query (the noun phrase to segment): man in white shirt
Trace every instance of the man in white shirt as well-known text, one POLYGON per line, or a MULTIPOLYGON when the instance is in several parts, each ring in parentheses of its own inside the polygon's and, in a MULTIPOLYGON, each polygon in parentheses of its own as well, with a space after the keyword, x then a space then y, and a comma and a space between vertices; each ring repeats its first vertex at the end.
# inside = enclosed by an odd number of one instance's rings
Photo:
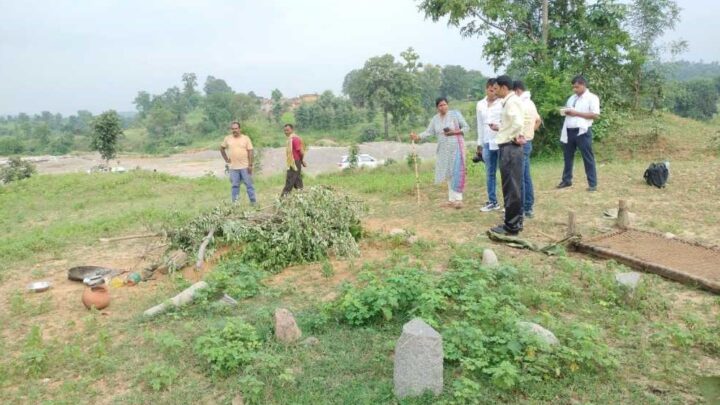
POLYGON ((587 191, 593 192, 597 190, 597 178, 595 161, 592 146, 592 123, 600 116, 600 105, 599 98, 587 89, 587 81, 583 76, 579 75, 572 80, 574 94, 568 100, 565 108, 561 109, 561 114, 565 115, 565 121, 561 133, 561 140, 564 150, 564 167, 562 179, 557 188, 564 188, 572 186, 574 156, 576 149, 580 150, 583 159, 588 185, 587 191))
POLYGON ((524 121, 523 133, 527 142, 523 146, 523 152, 524 156, 523 165, 523 180, 522 184, 523 204, 523 212, 525 218, 532 218, 534 215, 533 211, 534 201, 534 190, 530 170, 530 155, 532 151, 532 142, 536 130, 540 127, 541 119, 534 103, 531 98, 531 93, 527 91, 524 84, 520 79, 513 82, 513 90, 517 96, 521 99, 523 105, 524 121))
POLYGON ((482 212, 488 212, 501 209, 501 207, 498 203, 496 193, 496 176, 498 165, 499 148, 496 142, 496 137, 500 122, 500 118, 502 110, 502 104, 495 94, 495 89, 496 79, 492 78, 487 80, 486 85, 486 97, 478 102, 476 107, 478 136, 477 147, 477 154, 482 156, 485 163, 486 175, 486 184, 488 200, 481 209, 482 212))

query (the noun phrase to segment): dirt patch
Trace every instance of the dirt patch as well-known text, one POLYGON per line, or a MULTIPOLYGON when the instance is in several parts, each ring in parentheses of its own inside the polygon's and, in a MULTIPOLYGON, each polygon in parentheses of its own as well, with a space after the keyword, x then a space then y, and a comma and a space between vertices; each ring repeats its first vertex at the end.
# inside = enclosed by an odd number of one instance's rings
MULTIPOLYGON (((199 177, 207 175, 224 177, 224 163, 218 150, 194 150, 168 156, 154 156, 120 155, 111 162, 111 166, 121 166, 129 170, 137 168, 184 177, 199 177)), ((84 172, 92 167, 104 162, 97 153, 60 156, 42 156, 26 158, 35 162, 40 174, 51 174, 84 172)), ((337 164, 348 151, 348 147, 334 146, 311 146, 306 156, 308 167, 302 170, 306 173, 314 175, 338 170, 337 164)), ((384 160, 391 158, 397 161, 404 159, 411 151, 411 145, 406 143, 390 142, 373 142, 359 145, 361 153, 368 153, 377 159, 384 160)), ((285 147, 281 148, 263 148, 263 167, 260 175, 272 175, 285 173, 285 147)), ((429 159, 435 156, 436 144, 427 143, 416 146, 418 154, 422 159, 429 159)))
MULTIPOLYGON (((147 239, 121 241, 110 244, 100 244, 90 247, 80 247, 67 252, 64 258, 40 262, 23 271, 14 270, 0 287, 0 304, 4 305, 4 310, 10 312, 10 298, 19 292, 27 306, 38 308, 44 305, 47 309, 40 314, 24 317, 18 326, 22 329, 27 329, 32 324, 40 324, 45 336, 62 339, 71 337, 82 329, 81 320, 89 314, 81 302, 81 296, 85 287, 83 283, 67 280, 67 269, 80 265, 97 265, 123 271, 127 273, 140 270, 161 256, 164 250, 164 243, 157 238, 151 242, 147 239), (52 289, 42 293, 26 293, 25 288, 31 281, 46 280, 52 282, 52 289)), ((132 317, 134 313, 124 310, 147 296, 155 295, 162 285, 154 282, 146 282, 130 287, 111 288, 110 293, 112 300, 110 306, 102 311, 104 322, 132 317)), ((12 338, 10 328, 3 328, 3 337, 12 338)))
POLYGON ((328 261, 332 269, 332 274, 328 277, 322 273, 323 263, 315 263, 290 267, 266 280, 265 285, 269 287, 279 288, 288 287, 304 293, 310 293, 327 301, 334 299, 336 295, 337 287, 345 282, 353 282, 362 268, 362 264, 376 262, 384 260, 389 256, 390 252, 386 250, 373 248, 366 245, 361 245, 361 255, 355 258, 337 259, 332 259, 328 261))

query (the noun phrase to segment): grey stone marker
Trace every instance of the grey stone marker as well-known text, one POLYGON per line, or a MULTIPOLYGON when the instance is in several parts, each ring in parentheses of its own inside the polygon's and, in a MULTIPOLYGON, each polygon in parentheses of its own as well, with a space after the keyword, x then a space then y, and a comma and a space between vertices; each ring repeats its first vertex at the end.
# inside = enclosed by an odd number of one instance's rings
POLYGON ((441 335, 421 319, 415 318, 403 326, 403 331, 395 346, 394 365, 394 393, 400 398, 411 396, 421 396, 427 389, 437 395, 442 393, 443 387, 443 352, 441 335))
POLYGON ((499 263, 499 261, 496 254, 495 253, 492 249, 484 249, 483 251, 482 264, 483 266, 492 267, 496 267, 499 263))
POLYGON ((517 323, 518 329, 524 330, 530 333, 537 335, 541 340, 550 345, 557 345, 560 343, 556 336, 552 332, 538 324, 530 322, 521 321, 517 323))
POLYGON ((618 284, 623 287, 627 289, 631 292, 634 292, 639 282, 641 277, 641 273, 635 272, 628 272, 626 273, 619 273, 615 275, 615 279, 618 284))

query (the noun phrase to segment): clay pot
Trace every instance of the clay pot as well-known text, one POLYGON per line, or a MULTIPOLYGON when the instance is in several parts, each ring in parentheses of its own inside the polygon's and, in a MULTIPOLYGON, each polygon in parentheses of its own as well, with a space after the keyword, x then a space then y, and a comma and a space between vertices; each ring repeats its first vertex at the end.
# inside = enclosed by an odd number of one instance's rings
POLYGON ((98 285, 100 286, 87 287, 84 291, 82 295, 82 301, 86 308, 90 309, 91 307, 95 307, 96 309, 101 310, 105 308, 109 305, 110 301, 110 297, 108 289, 105 285, 98 285))

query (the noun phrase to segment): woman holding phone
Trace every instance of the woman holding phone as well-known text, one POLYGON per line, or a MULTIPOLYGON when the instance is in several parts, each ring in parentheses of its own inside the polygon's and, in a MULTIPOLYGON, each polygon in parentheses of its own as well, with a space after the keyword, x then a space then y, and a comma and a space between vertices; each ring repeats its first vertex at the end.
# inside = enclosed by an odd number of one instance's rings
POLYGON ((436 136, 438 140, 435 173, 435 184, 447 182, 448 186, 448 201, 442 205, 458 209, 462 208, 463 192, 465 187, 466 175, 464 134, 469 132, 470 128, 461 113, 455 110, 450 110, 447 98, 441 97, 436 100, 437 113, 431 120, 426 130, 420 134, 411 133, 410 138, 415 141, 432 136, 436 136))

